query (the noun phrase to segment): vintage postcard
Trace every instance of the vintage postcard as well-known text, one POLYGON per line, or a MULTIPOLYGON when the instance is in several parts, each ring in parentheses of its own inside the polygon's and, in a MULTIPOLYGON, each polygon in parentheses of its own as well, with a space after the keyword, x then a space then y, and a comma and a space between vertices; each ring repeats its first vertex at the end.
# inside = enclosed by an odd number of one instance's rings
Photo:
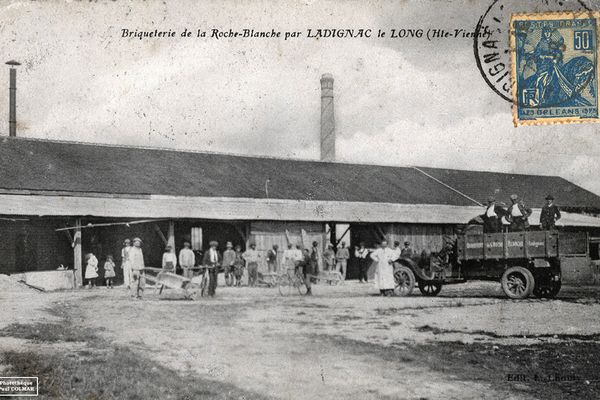
POLYGON ((597 30, 599 13, 582 11, 565 13, 518 14, 512 15, 510 36, 511 42, 513 93, 513 116, 515 125, 531 125, 576 122, 598 122, 598 49, 597 30))
POLYGON ((600 126, 598 121, 598 0, 43 0, 0 0, 0 271, 0 399, 26 398, 73 400, 600 400, 600 126))

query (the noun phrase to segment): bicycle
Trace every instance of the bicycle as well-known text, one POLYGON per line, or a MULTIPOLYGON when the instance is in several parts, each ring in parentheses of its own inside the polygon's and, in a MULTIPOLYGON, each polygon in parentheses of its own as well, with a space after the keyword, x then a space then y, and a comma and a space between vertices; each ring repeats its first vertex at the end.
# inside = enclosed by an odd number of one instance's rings
POLYGON ((200 296, 203 297, 207 295, 208 290, 209 278, 210 280, 209 274, 209 270, 216 268, 218 268, 218 266, 200 266, 196 267, 192 267, 189 269, 196 271, 200 271, 200 275, 201 279, 199 286, 200 292, 200 296))
POLYGON ((297 268, 289 268, 285 273, 281 274, 278 278, 278 288, 280 295, 285 296, 290 296, 295 289, 302 295, 306 295, 308 289, 305 283, 305 279, 301 271, 297 268))

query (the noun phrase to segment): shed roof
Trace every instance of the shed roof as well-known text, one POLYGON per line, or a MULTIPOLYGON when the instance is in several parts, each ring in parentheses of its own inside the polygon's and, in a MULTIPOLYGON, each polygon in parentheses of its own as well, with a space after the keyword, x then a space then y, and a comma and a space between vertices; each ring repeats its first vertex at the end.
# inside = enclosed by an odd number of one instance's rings
POLYGON ((458 192, 481 201, 492 193, 503 199, 514 192, 523 196, 532 203, 540 203, 548 191, 552 191, 561 205, 600 209, 600 197, 560 177, 422 168, 400 167, 284 159, 158 149, 6 137, 0 139, 0 189, 7 191, 34 191, 70 193, 95 193, 117 195, 156 195, 235 198, 247 198, 411 204, 434 204, 458 206, 474 205, 472 201, 458 192), (452 190, 426 174, 428 174, 457 190, 452 190))

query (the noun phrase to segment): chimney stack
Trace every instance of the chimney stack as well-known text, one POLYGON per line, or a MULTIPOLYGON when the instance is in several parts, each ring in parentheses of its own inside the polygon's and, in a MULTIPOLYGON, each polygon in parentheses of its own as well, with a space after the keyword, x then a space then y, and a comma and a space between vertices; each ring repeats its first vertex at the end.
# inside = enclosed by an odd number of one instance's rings
POLYGON ((16 71, 15 67, 21 65, 21 64, 16 61, 12 60, 5 63, 10 66, 9 99, 9 136, 14 137, 16 136, 16 71))
POLYGON ((320 80, 321 86, 321 113, 320 136, 320 155, 322 161, 335 161, 335 127, 333 89, 334 77, 330 74, 323 74, 320 80))

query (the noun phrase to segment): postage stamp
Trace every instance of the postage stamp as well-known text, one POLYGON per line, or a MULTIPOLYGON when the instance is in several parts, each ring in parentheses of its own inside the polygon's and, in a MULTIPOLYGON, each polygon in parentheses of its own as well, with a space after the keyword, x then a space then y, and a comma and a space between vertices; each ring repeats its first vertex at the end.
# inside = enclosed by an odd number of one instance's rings
POLYGON ((512 59, 512 88, 513 100, 512 113, 515 126, 566 123, 599 122, 598 101, 598 25, 600 12, 580 12, 541 13, 537 14, 513 14, 510 23, 510 48, 512 59))

